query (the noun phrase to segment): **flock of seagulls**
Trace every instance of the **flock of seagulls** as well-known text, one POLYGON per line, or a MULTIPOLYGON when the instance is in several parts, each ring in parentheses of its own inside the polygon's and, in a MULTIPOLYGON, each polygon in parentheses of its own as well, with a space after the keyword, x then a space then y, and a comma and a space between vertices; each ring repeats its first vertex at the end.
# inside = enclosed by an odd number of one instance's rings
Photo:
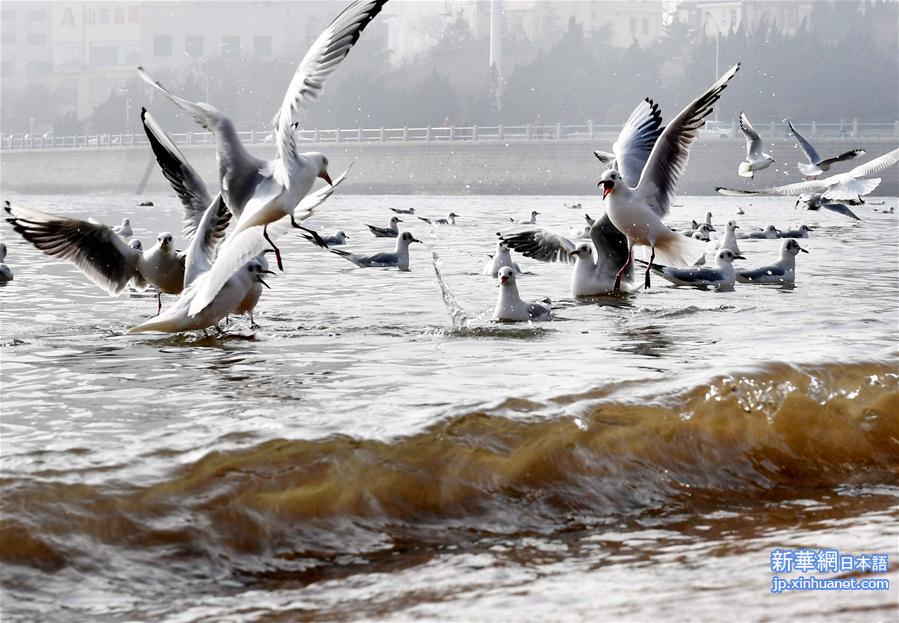
MULTIPOLYGON (((172 233, 162 232, 148 250, 135 238, 129 218, 113 229, 98 222, 59 216, 6 202, 7 220, 16 232, 47 255, 70 262, 113 297, 127 289, 156 289, 157 315, 130 329, 128 333, 189 331, 216 327, 228 315, 252 314, 272 272, 265 254, 272 252, 278 269, 285 270, 276 239, 295 229, 303 238, 360 268, 384 267, 410 270, 410 245, 422 242, 400 226, 405 215, 433 226, 456 226, 456 212, 437 219, 416 215, 414 207, 394 209, 386 227, 366 225, 375 238, 395 238, 395 248, 366 256, 341 249, 350 237, 342 230, 327 235, 304 224, 349 173, 349 169, 332 180, 324 153, 298 151, 294 130, 302 126, 307 106, 321 95, 324 83, 348 54, 366 27, 378 14, 387 0, 355 0, 319 35, 298 66, 273 119, 276 153, 269 161, 252 156, 241 143, 232 120, 210 104, 182 99, 138 67, 138 75, 163 97, 190 114, 197 123, 214 134, 219 166, 215 195, 146 108, 140 114, 153 154, 180 201, 187 250, 176 250, 172 233), (179 295, 175 303, 163 312, 161 294, 179 295), (313 192, 317 178, 328 184, 313 192)), ((636 106, 609 152, 597 150, 593 154, 606 167, 598 177, 605 213, 565 236, 537 225, 538 210, 513 223, 514 230, 499 235, 495 250, 481 272, 496 279, 499 292, 493 320, 516 322, 551 320, 551 300, 526 301, 520 296, 517 279, 523 272, 512 256, 512 250, 538 261, 572 264, 569 290, 573 297, 590 297, 636 291, 635 263, 643 270, 642 287, 651 288, 651 274, 676 285, 719 290, 732 289, 735 283, 792 284, 795 280, 795 257, 804 250, 797 241, 813 231, 806 225, 787 232, 772 226, 743 234, 734 220, 728 222, 720 239, 709 212, 704 221, 679 230, 665 223, 692 147, 702 127, 741 65, 736 64, 663 126, 660 106, 648 97, 636 106), (737 240, 784 238, 778 260, 749 270, 735 267, 734 260, 745 260, 737 240), (637 246, 648 248, 648 262, 633 258, 637 246)), ((825 159, 787 122, 809 162, 797 164, 804 181, 761 189, 716 188, 721 195, 793 195, 810 210, 827 209, 858 219, 848 206, 860 205, 881 181, 871 176, 899 162, 899 148, 845 172, 817 180, 835 164, 864 155, 862 148, 825 159)), ((738 175, 751 180, 774 163, 745 113, 740 112, 739 125, 746 138, 746 158, 738 166, 738 175)), ((0 263, 0 281, 13 279, 8 265, 0 263)), ((5 261, 6 247, 1 245, 0 261, 5 261)))

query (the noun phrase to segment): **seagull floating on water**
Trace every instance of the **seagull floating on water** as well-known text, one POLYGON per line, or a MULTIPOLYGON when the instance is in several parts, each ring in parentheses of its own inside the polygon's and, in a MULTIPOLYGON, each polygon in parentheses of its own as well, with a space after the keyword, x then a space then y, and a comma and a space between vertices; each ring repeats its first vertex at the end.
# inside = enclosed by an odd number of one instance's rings
POLYGON ((482 273, 496 278, 500 269, 505 266, 512 268, 514 272, 518 273, 522 272, 518 265, 512 259, 511 254, 509 249, 502 241, 498 241, 495 252, 486 263, 483 269, 482 273))
POLYGON ((341 230, 331 235, 327 235, 321 236, 323 241, 329 246, 337 246, 344 245, 349 238, 349 236, 343 231, 341 230))
POLYGON ((422 243, 417 239, 408 231, 402 233, 397 237, 394 252, 384 252, 366 256, 354 254, 343 250, 330 248, 317 233, 309 230, 309 234, 303 234, 304 238, 351 262, 360 268, 379 267, 395 267, 401 271, 410 271, 409 245, 413 243, 422 243))
POLYGON ((832 165, 838 162, 851 160, 866 153, 866 149, 854 149, 843 153, 835 157, 822 159, 809 141, 799 134, 789 119, 786 120, 791 132, 797 140, 801 149, 808 160, 808 163, 797 162, 798 168, 802 174, 808 177, 812 177, 820 175, 828 171, 832 165))
POLYGON ((447 218, 430 219, 425 217, 416 217, 420 220, 429 224, 434 225, 456 225, 455 219, 460 216, 451 211, 447 218))
POLYGON ((387 227, 382 227, 366 224, 366 225, 375 237, 385 237, 394 238, 399 235, 399 231, 398 224, 404 222, 404 221, 397 216, 392 216, 387 227))
POLYGON ((742 283, 773 284, 783 284, 790 285, 795 282, 795 259, 799 252, 808 253, 806 249, 802 248, 795 239, 786 239, 782 245, 779 260, 773 264, 757 268, 737 271, 736 280, 742 283))
POLYGON ((5 262, 7 251, 7 247, 5 243, 0 243, 0 283, 12 281, 14 277, 11 269, 5 262))
POLYGON ((779 237, 782 238, 791 238, 795 239, 800 238, 809 238, 809 232, 814 231, 811 227, 803 223, 798 229, 794 230, 781 231, 779 237))
POLYGON ((498 274, 498 283, 500 287, 500 292, 493 316, 494 321, 524 322, 531 321, 547 321, 551 319, 551 302, 548 298, 540 302, 533 302, 529 303, 522 300, 519 294, 516 282, 516 275, 513 269, 509 267, 502 267, 498 274))
POLYGON ((397 214, 411 215, 415 215, 415 211, 414 207, 411 207, 407 209, 389 208, 392 211, 397 214))
POLYGON ((656 266, 652 267, 653 272, 675 285, 680 286, 689 286, 705 288, 712 287, 718 290, 727 290, 733 288, 736 278, 736 274, 733 264, 733 259, 746 259, 741 255, 737 254, 729 249, 721 249, 716 254, 715 266, 696 266, 685 268, 662 266, 656 266))
POLYGON ((751 125, 745 113, 741 112, 739 118, 740 128, 746 138, 746 159, 738 166, 738 174, 743 177, 753 178, 756 171, 759 171, 769 167, 775 161, 770 155, 762 151, 762 140, 758 134, 751 125))
POLYGON ((540 213, 536 211, 532 211, 529 219, 516 220, 510 217, 509 216, 509 221, 514 223, 521 224, 532 224, 530 225, 536 224, 536 218, 540 213))
POLYGON ((780 237, 780 231, 773 225, 768 225, 764 230, 758 229, 745 233, 737 234, 738 239, 776 239, 780 237))
POLYGON ((130 239, 133 235, 133 232, 129 218, 123 218, 121 225, 112 228, 113 232, 121 237, 126 240, 130 239))
POLYGON ((701 96, 692 102, 668 124, 656 140, 636 187, 629 187, 618 171, 611 169, 604 172, 599 183, 603 188, 603 199, 608 198, 607 212, 613 224, 628 237, 630 243, 628 259, 619 271, 616 291, 620 286, 620 278, 631 264, 633 247, 638 244, 650 247, 651 255, 645 275, 645 288, 650 286, 650 269, 658 251, 664 263, 679 265, 689 265, 703 255, 703 249, 696 246, 696 242, 671 231, 660 218, 668 214, 677 183, 686 166, 690 147, 697 137, 706 117, 712 113, 715 102, 739 69, 738 63, 727 72, 701 96))

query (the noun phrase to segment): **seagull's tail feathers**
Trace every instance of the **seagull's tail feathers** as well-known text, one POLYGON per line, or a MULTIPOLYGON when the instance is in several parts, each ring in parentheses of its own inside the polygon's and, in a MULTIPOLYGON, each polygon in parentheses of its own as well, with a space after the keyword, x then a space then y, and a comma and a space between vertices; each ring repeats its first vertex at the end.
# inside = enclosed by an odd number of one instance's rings
POLYGON ((814 164, 798 162, 797 164, 798 168, 802 174, 808 177, 814 177, 823 174, 824 172, 821 168, 814 164))
POLYGON ((744 161, 739 164, 738 170, 738 174, 742 177, 753 178, 754 174, 750 167, 751 167, 750 162, 744 161))
POLYGON ((669 232, 656 240, 655 250, 656 258, 660 264, 682 267, 692 266, 699 258, 704 257, 706 243, 696 239, 686 237, 676 232, 669 232))

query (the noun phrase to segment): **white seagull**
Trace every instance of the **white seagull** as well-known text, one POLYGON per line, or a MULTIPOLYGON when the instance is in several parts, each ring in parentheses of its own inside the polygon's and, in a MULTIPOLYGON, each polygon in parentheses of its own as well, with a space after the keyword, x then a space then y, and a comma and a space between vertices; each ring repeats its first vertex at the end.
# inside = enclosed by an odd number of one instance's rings
POLYGON ((614 290, 618 270, 628 257, 628 245, 626 237, 613 225, 607 214, 600 219, 596 220, 589 230, 593 247, 586 243, 578 244, 556 233, 546 229, 529 230, 501 235, 502 242, 527 257, 546 262, 575 262, 572 273, 570 288, 573 297, 595 296, 609 293, 614 290))
POLYGON ((789 230, 780 232, 779 238, 809 238, 809 232, 814 230, 806 224, 802 224, 798 229, 794 230, 789 230))
POLYGON ((652 271, 676 286, 689 286, 705 288, 712 287, 718 290, 728 290, 733 288, 736 278, 736 274, 733 264, 733 259, 745 259, 742 255, 738 255, 729 249, 721 249, 716 254, 715 266, 711 267, 696 266, 685 268, 662 266, 653 266, 652 271))
POLYGON ((337 246, 344 245, 349 238, 350 238, 344 231, 340 230, 333 234, 329 235, 322 236, 322 238, 328 246, 337 246))
POLYGON ((502 267, 498 274, 498 283, 500 287, 500 292, 493 316, 494 321, 524 322, 531 321, 546 321, 551 319, 551 301, 545 299, 540 302, 533 302, 529 303, 522 300, 519 294, 516 282, 516 275, 513 269, 509 267, 502 267))
POLYGON ((287 217, 293 227, 305 229, 296 222, 295 208, 310 190, 316 178, 320 177, 330 184, 327 158, 321 153, 297 153, 294 131, 301 123, 308 104, 320 96, 325 81, 347 55, 365 28, 380 11, 386 0, 356 0, 337 16, 314 42, 299 65, 273 121, 277 144, 276 159, 265 161, 251 156, 240 142, 233 123, 210 104, 190 102, 173 94, 154 81, 141 68, 140 75, 175 103, 190 113, 199 124, 213 132, 216 138, 222 194, 226 204, 237 217, 237 225, 221 250, 201 292, 194 295, 190 313, 197 313, 211 303, 226 281, 269 244, 274 249, 279 268, 283 268, 278 250, 269 232, 269 225, 287 217))
POLYGON ((737 271, 736 280, 742 283, 773 284, 785 284, 790 285, 795 282, 795 259, 799 252, 808 253, 806 249, 802 248, 795 239, 786 239, 782 246, 779 260, 771 265, 756 268, 737 271))
POLYGON ((809 211, 817 211, 823 208, 829 210, 842 214, 856 220, 861 220, 851 209, 848 205, 840 202, 829 201, 823 198, 823 193, 810 193, 801 195, 798 197, 794 207, 798 207, 802 202, 809 211))
POLYGON ((13 280, 13 273, 9 266, 4 262, 7 254, 7 248, 5 243, 0 243, 0 283, 4 283, 13 280))
POLYGON ((334 254, 344 258, 361 268, 378 267, 395 267, 400 271, 409 271, 410 262, 409 251, 409 245, 413 243, 422 243, 407 231, 402 233, 397 237, 394 251, 378 253, 373 255, 365 256, 354 254, 343 250, 330 248, 316 232, 309 230, 309 235, 303 233, 303 237, 334 254))
POLYGON ((741 112, 739 118, 740 128, 746 138, 746 159, 738 166, 738 174, 743 177, 753 178, 755 172, 769 167, 775 161, 770 155, 762 151, 762 140, 758 134, 751 125, 745 113, 741 112))
POLYGON ((130 239, 133 235, 133 230, 129 218, 123 218, 121 225, 112 228, 113 232, 121 237, 126 240, 130 239))
POLYGON ((711 113, 723 90, 740 68, 737 63, 702 95, 691 103, 671 121, 656 141, 636 187, 631 187, 623 181, 621 174, 613 168, 604 172, 598 185, 603 186, 603 198, 608 197, 607 213, 614 225, 628 237, 630 244, 628 258, 618 273, 615 290, 620 289, 620 278, 631 264, 633 245, 649 246, 651 251, 649 265, 645 274, 645 288, 650 286, 650 269, 658 251, 663 263, 688 266, 704 254, 695 241, 670 230, 660 218, 668 214, 677 183, 686 166, 690 147, 697 137, 706 117, 711 113))
POLYGON ((456 225, 455 219, 460 216, 451 211, 447 218, 430 219, 425 217, 416 217, 420 220, 431 225, 456 225))
POLYGON ((536 224, 536 218, 540 213, 536 211, 532 211, 529 219, 522 219, 517 221, 510 216, 508 220, 511 222, 519 224, 532 224, 530 225, 536 224))
POLYGON ((809 180, 786 185, 753 190, 717 187, 716 191, 725 196, 767 195, 796 196, 814 194, 819 194, 822 200, 835 201, 859 200, 863 196, 872 193, 881 182, 881 178, 866 178, 895 165, 899 160, 899 147, 881 156, 862 164, 847 172, 816 180, 809 180))
POLYGON ((748 232, 749 233, 738 234, 737 237, 741 239, 776 239, 780 237, 780 231, 773 225, 768 225, 764 230, 758 229, 748 232))
POLYGON ((496 278, 500 269, 507 266, 513 269, 517 274, 522 272, 519 266, 512 259, 509 249, 501 240, 497 242, 496 251, 485 264, 483 269, 482 274, 491 276, 496 278))
POLYGON ((404 221, 397 216, 392 216, 390 219, 387 227, 380 227, 366 224, 366 225, 375 237, 387 237, 394 238, 398 236, 399 232, 398 224, 404 222, 404 221))
POLYGON ((850 160, 866 153, 866 149, 854 149, 841 154, 835 157, 824 159, 821 158, 814 147, 801 135, 797 131, 788 118, 787 121, 790 130, 797 140, 801 149, 808 160, 808 163, 797 162, 798 168, 802 174, 808 177, 812 177, 820 175, 828 171, 832 165, 838 162, 850 160))

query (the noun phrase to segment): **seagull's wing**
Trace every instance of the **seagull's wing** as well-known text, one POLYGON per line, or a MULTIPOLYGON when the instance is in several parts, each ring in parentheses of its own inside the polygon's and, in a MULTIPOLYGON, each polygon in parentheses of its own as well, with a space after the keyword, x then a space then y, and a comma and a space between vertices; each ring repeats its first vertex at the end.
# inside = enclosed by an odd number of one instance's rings
POLYGON ((823 193, 828 187, 828 181, 834 178, 828 178, 821 180, 812 180, 781 186, 756 189, 734 189, 722 187, 716 187, 716 191, 721 195, 730 196, 763 195, 771 195, 794 196, 810 193, 823 193))
MULTIPOLYGON (((315 208, 331 197, 337 188, 346 178, 353 165, 352 161, 348 166, 339 176, 334 179, 332 184, 323 186, 317 190, 306 195, 294 209, 294 218, 300 222, 304 221, 311 216, 315 208)), ((289 223, 289 219, 282 219, 288 221, 289 223)))
POLYGON ((866 153, 866 149, 855 149, 843 153, 837 156, 825 159, 818 164, 822 167, 829 166, 835 163, 853 159, 866 153))
POLYGON ((591 228, 590 235, 596 252, 597 260, 595 269, 601 278, 609 275, 613 278, 618 271, 628 260, 628 244, 626 236, 617 229, 606 214, 595 222, 591 228))
MULTIPOLYGON (((888 168, 893 166, 899 162, 899 147, 879 157, 862 164, 847 172, 833 177, 840 178, 844 176, 848 178, 860 178, 869 176, 880 172, 888 168)), ((828 178, 823 181, 827 181, 834 178, 828 178)))
POLYGON ((737 270, 736 272, 739 277, 752 281, 758 280, 764 277, 774 276, 775 277, 781 277, 785 275, 785 268, 780 265, 777 264, 769 266, 742 270, 737 270))
POLYGON ((11 217, 6 219, 17 233, 47 255, 71 262, 92 281, 113 296, 119 294, 138 273, 137 264, 142 252, 131 247, 110 229, 104 225, 87 221, 58 216, 27 208, 12 206, 7 200, 3 208, 11 217))
POLYGON ((344 250, 331 248, 319 234, 312 230, 306 230, 307 233, 300 234, 302 237, 319 247, 327 250, 332 253, 349 261, 359 267, 363 267, 374 266, 366 262, 383 254, 378 254, 374 256, 367 257, 359 256, 344 250))
POLYGON ((308 103, 318 98, 323 90, 324 82, 349 53, 365 28, 381 10, 387 0, 355 0, 330 23, 314 42, 300 63, 286 92, 280 108, 272 122, 276 128, 279 154, 282 158, 294 156, 294 124, 301 124, 308 103))
POLYGON ((747 152, 747 160, 754 160, 762 158, 762 142, 760 137, 751 125, 745 113, 741 111, 739 119, 740 123, 740 128, 746 138, 747 152))
POLYGON ((429 218, 419 216, 418 219, 428 224, 432 224, 432 220, 429 218))
POLYGON ((690 147, 697 137, 706 117, 712 113, 714 104, 719 100, 722 92, 741 67, 739 63, 732 67, 702 95, 691 103, 669 123, 657 140, 637 185, 637 191, 659 216, 665 216, 668 212, 677 183, 686 168, 690 147))
POLYGON ((603 164, 611 166, 615 159, 615 155, 616 154, 599 150, 594 150, 594 154, 597 159, 603 164))
POLYGON ((208 271, 211 267, 215 258, 215 251, 219 242, 224 236, 231 219, 231 213, 227 208, 220 194, 206 209, 198 225, 195 235, 191 240, 186 253, 184 283, 185 287, 189 286, 198 276, 208 271))
POLYGON ((820 161, 820 157, 814 147, 800 134, 797 131, 789 119, 787 121, 790 130, 797 140, 801 149, 809 161, 810 164, 817 165, 820 161))
POLYGON ((141 108, 141 120, 152 149, 163 174, 177 194, 182 205, 183 232, 188 241, 192 238, 207 208, 212 202, 205 183, 189 163, 186 158, 170 137, 158 124, 145 108, 141 108))
POLYGON ((857 220, 861 220, 847 205, 840 203, 821 203, 820 208, 827 209, 836 212, 857 220))
POLYGON ((628 119, 613 146, 613 151, 615 155, 618 169, 628 186, 634 187, 639 181, 644 168, 655 144, 663 130, 661 114, 658 105, 652 99, 647 98, 637 106, 628 119))
POLYGON ((570 257, 570 253, 576 248, 576 243, 548 229, 536 228, 498 236, 505 245, 527 257, 545 262, 552 262, 573 263, 575 259, 570 257))
POLYGON ((708 285, 713 284, 721 280, 721 272, 715 268, 707 267, 691 267, 687 268, 665 267, 660 274, 664 277, 666 276, 671 277, 681 282, 688 283, 694 285, 708 285))

